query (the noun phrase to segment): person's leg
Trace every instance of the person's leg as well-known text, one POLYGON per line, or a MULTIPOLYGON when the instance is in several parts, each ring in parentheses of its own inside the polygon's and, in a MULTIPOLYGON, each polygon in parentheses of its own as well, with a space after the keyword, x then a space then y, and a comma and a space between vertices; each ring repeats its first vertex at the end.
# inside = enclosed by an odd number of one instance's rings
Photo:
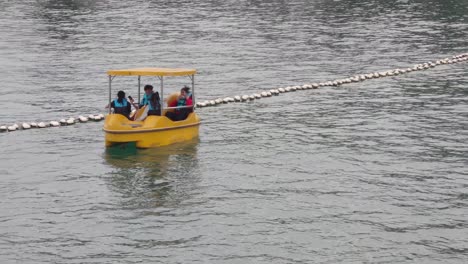
POLYGON ((167 112, 166 114, 166 118, 167 117, 173 121, 176 121, 177 115, 173 112, 167 112))
POLYGON ((159 111, 157 110, 149 110, 148 112, 148 116, 151 115, 155 115, 160 116, 161 114, 160 113, 160 109, 159 111))

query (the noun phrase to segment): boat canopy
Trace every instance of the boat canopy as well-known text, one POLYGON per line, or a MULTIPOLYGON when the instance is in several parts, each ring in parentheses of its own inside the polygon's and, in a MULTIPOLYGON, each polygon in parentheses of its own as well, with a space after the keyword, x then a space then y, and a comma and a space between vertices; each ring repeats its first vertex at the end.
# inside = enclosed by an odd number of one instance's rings
POLYGON ((183 76, 192 75, 196 73, 196 69, 173 68, 132 68, 134 69, 111 70, 107 71, 108 76, 183 76))

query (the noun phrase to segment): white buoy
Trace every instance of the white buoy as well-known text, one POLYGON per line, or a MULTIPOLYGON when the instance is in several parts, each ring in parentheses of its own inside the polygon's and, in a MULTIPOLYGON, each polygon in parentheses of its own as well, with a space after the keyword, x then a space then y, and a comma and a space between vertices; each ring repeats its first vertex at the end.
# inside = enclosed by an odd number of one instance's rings
POLYGON ((268 97, 268 96, 267 92, 262 92, 259 94, 263 97, 268 97))
POLYGON ((237 95, 235 97, 234 95, 234 99, 236 102, 240 102, 241 101, 241 97, 237 95))
POLYGON ((33 122, 29 124, 31 125, 30 126, 33 128, 37 128, 38 127, 37 123, 33 122))
POLYGON ((59 121, 61 125, 67 125, 67 123, 65 119, 60 119, 59 121))
POLYGON ((316 83, 313 83, 312 86, 313 89, 316 89, 320 86, 316 83))
POLYGON ((94 121, 99 121, 103 119, 99 116, 101 115, 95 115, 94 117, 94 121))
POLYGON ((13 125, 12 126, 8 126, 7 129, 9 131, 16 131, 17 129, 17 127, 13 125))
POLYGON ((80 122, 84 123, 88 121, 88 118, 87 118, 83 116, 79 116, 78 118, 79 122, 80 122))
POLYGON ((217 103, 213 100, 210 100, 209 102, 209 106, 215 106, 216 104, 217 103))
POLYGON ((256 99, 258 99, 262 98, 261 94, 255 93, 254 95, 256 99))
POLYGON ((284 88, 278 88, 278 90, 281 94, 282 93, 286 92, 284 88))
POLYGON ((87 118, 90 120, 94 121, 94 115, 90 114, 89 114, 87 118))
POLYGON ((5 126, 0 126, 0 132, 6 132, 7 131, 7 127, 5 126))
POLYGON ((223 101, 221 98, 218 98, 215 100, 216 104, 220 104, 224 102, 223 101))
POLYGON ((223 103, 227 104, 228 103, 230 102, 228 97, 227 97, 223 99, 223 103))
POLYGON ((105 117, 105 116, 106 115, 102 114, 97 115, 102 119, 106 118, 105 117))
POLYGON ((39 122, 41 123, 38 123, 38 128, 45 128, 46 126, 47 125, 43 122, 39 122))
POLYGON ((246 101, 251 99, 250 98, 249 95, 243 95, 241 98, 242 101, 246 101))
POLYGON ((290 92, 291 90, 291 86, 290 88, 289 86, 285 88, 285 92, 290 92))
POLYGON ((61 126, 60 125, 60 123, 56 121, 50 121, 50 126, 55 127, 61 126))
POLYGON ((75 124, 75 119, 71 118, 66 121, 68 126, 69 125, 75 124))
POLYGON ((21 126, 22 129, 30 129, 31 127, 31 125, 27 123, 22 123, 21 126))
POLYGON ((249 98, 251 100, 255 100, 255 95, 250 95, 249 98))

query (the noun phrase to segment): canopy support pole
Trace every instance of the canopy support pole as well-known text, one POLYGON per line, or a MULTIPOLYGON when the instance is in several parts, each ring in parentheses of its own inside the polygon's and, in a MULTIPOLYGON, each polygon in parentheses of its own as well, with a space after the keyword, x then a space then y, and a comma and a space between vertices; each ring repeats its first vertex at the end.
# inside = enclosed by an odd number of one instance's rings
POLYGON ((111 101, 112 99, 111 90, 112 76, 111 75, 107 76, 109 77, 109 102, 108 106, 109 110, 109 114, 111 114, 111 101))
POLYGON ((195 98, 195 82, 194 77, 195 79, 194 75, 195 76, 194 74, 191 75, 192 85, 192 105, 194 106, 196 105, 195 98))
POLYGON ((141 77, 139 74, 138 79, 138 99, 137 104, 141 103, 140 102, 140 96, 141 82, 141 77))
POLYGON ((163 76, 160 76, 162 77, 158 77, 160 78, 161 92, 160 96, 161 104, 161 115, 163 114, 164 106, 164 102, 163 87, 163 76))

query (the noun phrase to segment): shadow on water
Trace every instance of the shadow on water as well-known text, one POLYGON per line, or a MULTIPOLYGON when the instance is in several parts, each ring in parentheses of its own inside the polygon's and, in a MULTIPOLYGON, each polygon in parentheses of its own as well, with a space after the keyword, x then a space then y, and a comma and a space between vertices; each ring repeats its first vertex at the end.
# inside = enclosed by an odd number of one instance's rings
POLYGON ((104 156, 106 163, 115 169, 107 179, 109 188, 122 196, 124 207, 135 208, 151 208, 163 206, 173 206, 188 198, 191 190, 196 184, 198 175, 197 148, 199 140, 195 140, 163 147, 151 149, 137 149, 134 144, 125 144, 119 145, 106 149, 104 156))

